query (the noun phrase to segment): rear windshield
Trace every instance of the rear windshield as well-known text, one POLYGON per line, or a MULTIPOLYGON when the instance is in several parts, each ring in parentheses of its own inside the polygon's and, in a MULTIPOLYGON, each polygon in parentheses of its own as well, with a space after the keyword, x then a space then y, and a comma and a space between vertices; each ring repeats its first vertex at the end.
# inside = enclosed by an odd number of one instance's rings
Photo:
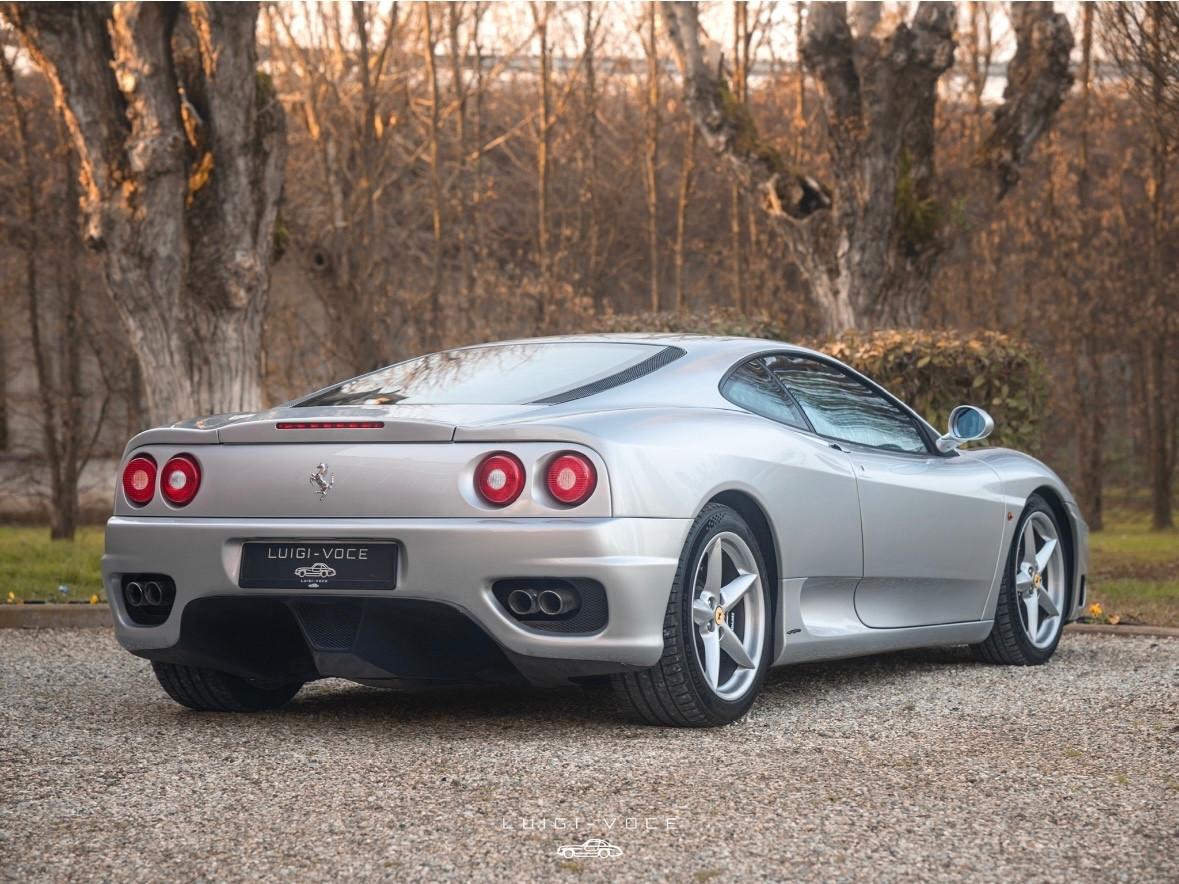
POLYGON ((514 404, 567 401, 630 381, 662 366, 683 353, 677 348, 630 342, 533 342, 514 344, 499 344, 434 353, 378 370, 315 393, 296 404, 300 406, 383 405, 402 403, 443 404, 514 404))

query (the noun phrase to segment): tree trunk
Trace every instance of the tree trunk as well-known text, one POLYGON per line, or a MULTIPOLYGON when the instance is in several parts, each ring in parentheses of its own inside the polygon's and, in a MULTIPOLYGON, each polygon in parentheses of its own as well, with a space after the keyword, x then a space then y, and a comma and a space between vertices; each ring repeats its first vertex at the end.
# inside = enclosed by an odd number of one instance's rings
POLYGON ((599 263, 599 243, 600 233, 598 195, 598 112, 597 73, 595 60, 597 31, 601 17, 595 18, 593 1, 583 4, 584 25, 583 42, 584 62, 585 137, 586 167, 582 182, 580 200, 586 212, 586 229, 583 264, 584 268, 584 287, 588 289, 593 303, 594 315, 601 315, 604 306, 599 263))
POLYGON ((659 63, 656 36, 657 3, 649 1, 648 8, 647 35, 644 43, 647 59, 647 126, 644 156, 644 164, 647 202, 649 281, 649 307, 652 312, 658 312, 660 308, 659 269, 659 224, 658 201, 659 194, 657 169, 659 140, 659 63))
MULTIPOLYGON (((739 313, 746 314, 749 307, 746 288, 745 271, 746 262, 743 245, 742 216, 743 188, 735 180, 730 187, 729 216, 730 252, 732 276, 732 304, 739 313)), ((733 96, 736 102, 746 103, 748 78, 745 57, 748 48, 747 3, 742 0, 737 0, 733 4, 733 41, 732 48, 733 96)))
MULTIPOLYGON (((1078 501, 1091 529, 1097 531, 1103 528, 1104 418, 1106 405, 1099 336, 1101 332, 1095 310, 1100 298, 1094 291, 1097 280, 1085 279, 1078 286, 1078 294, 1082 299, 1082 309, 1077 311, 1079 352, 1074 355, 1077 400, 1075 409, 1078 474, 1078 501)), ((1097 235, 1090 202, 1090 158, 1089 141, 1091 118, 1092 89, 1093 3, 1082 5, 1082 37, 1080 74, 1081 84, 1081 117, 1079 127, 1080 152, 1077 182, 1077 202, 1085 239, 1090 240, 1097 235)), ((985 22, 989 29, 989 14, 985 22)))
POLYGON ((435 44, 430 3, 421 3, 424 32, 423 52, 430 94, 429 138, 433 244, 431 284, 429 295, 431 326, 425 338, 434 348, 440 345, 442 331, 441 288, 442 284, 443 242, 442 214, 444 197, 442 184, 440 132, 440 93, 435 56, 435 44))
POLYGON ((448 37, 451 62, 451 76, 456 105, 455 114, 455 133, 458 170, 455 174, 456 231, 464 298, 462 313, 468 336, 474 331, 474 318, 473 303, 476 280, 470 245, 473 222, 472 214, 473 204, 469 179, 468 158, 468 113, 467 109, 468 93, 463 71, 465 48, 460 40, 461 6, 456 1, 448 4, 448 37))
POLYGON ((538 127, 536 151, 537 198, 537 256, 540 279, 540 289, 537 300, 536 321, 537 332, 542 333, 547 329, 549 300, 551 296, 552 274, 550 250, 549 209, 551 134, 551 61, 547 25, 549 10, 546 3, 532 2, 532 10, 539 47, 540 66, 538 84, 538 127))
POLYGON ((675 257, 675 309, 677 313, 682 312, 686 305, 685 278, 685 251, 688 207, 692 192, 697 140, 697 130, 692 120, 687 119, 687 132, 683 140, 684 148, 679 181, 676 222, 675 257))
POLYGON ((252 410, 261 406, 261 318, 266 303, 285 148, 284 116, 268 77, 257 71, 255 38, 256 4, 5 4, 2 10, 53 87, 77 153, 87 245, 103 255, 106 283, 140 365, 148 418, 157 425, 203 412, 252 410))
POLYGON ((83 393, 81 350, 83 338, 80 333, 82 288, 79 272, 82 257, 79 253, 79 226, 75 163, 72 150, 63 138, 61 152, 65 190, 59 223, 61 258, 58 264, 58 303, 61 337, 59 355, 59 381, 52 393, 60 403, 60 443, 58 477, 50 507, 51 538, 73 540, 77 527, 79 508, 78 488, 81 470, 84 465, 82 446, 82 426, 88 403, 83 393))
MULTIPOLYGON (((945 212, 934 196, 934 129, 938 80, 953 62, 955 9, 952 3, 921 2, 911 16, 884 32, 881 4, 854 3, 851 16, 845 3, 810 4, 801 55, 822 90, 834 185, 826 188, 812 175, 791 165, 775 147, 760 137, 748 107, 703 58, 695 3, 666 3, 661 6, 683 78, 686 103, 706 144, 724 159, 742 187, 758 194, 767 213, 779 220, 792 257, 806 279, 829 332, 889 325, 911 325, 926 313, 933 270, 945 246, 945 212)), ((1050 3, 1017 4, 1012 16, 1017 43, 1003 103, 996 111, 977 166, 979 174, 990 176, 991 203, 1003 197, 1016 182, 1020 165, 1054 117, 1072 80, 1067 65, 1073 39, 1065 17, 1053 13, 1050 3)))

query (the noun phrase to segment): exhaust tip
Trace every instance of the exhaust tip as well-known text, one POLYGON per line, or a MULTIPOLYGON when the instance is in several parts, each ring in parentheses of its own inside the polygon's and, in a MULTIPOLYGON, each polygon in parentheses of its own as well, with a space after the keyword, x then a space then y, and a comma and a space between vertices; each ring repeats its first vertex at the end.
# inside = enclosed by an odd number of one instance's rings
POLYGON ((539 594, 537 602, 541 612, 549 616, 556 616, 570 611, 574 606, 574 600, 571 594, 564 590, 546 589, 539 594))
POLYGON ((160 584, 154 581, 148 581, 143 586, 142 595, 145 603, 150 606, 158 606, 163 604, 163 590, 160 584))
POLYGON ((508 606, 511 612, 518 616, 522 616, 535 613, 538 609, 538 598, 535 592, 521 589, 517 589, 510 592, 507 599, 508 606))
POLYGON ((144 602, 144 591, 142 586, 137 582, 132 581, 127 584, 124 590, 125 599, 130 606, 141 606, 144 602))

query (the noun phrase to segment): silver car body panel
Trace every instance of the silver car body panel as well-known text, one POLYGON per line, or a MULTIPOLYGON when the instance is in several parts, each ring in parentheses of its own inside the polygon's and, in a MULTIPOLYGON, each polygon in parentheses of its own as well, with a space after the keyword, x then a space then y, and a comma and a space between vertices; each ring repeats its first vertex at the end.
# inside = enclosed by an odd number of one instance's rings
POLYGON ((139 434, 126 452, 149 452, 160 464, 182 450, 202 463, 202 488, 191 505, 177 510, 157 499, 141 509, 130 504, 118 489, 102 567, 120 642, 133 651, 167 648, 177 641, 184 605, 200 597, 266 595, 236 586, 242 544, 246 539, 395 539, 403 550, 395 597, 438 601, 464 611, 500 645, 522 656, 647 666, 659 659, 667 598, 687 531, 704 504, 722 495, 738 495, 765 516, 777 576, 775 663, 837 657, 934 644, 980 641, 989 631, 1015 526, 1030 494, 1039 490, 1058 506, 1070 536, 1072 604, 1068 619, 1075 619, 1085 601, 1080 588, 1088 569, 1087 527, 1061 479, 1033 457, 1003 449, 972 449, 945 455, 905 455, 843 444, 748 413, 721 396, 719 383, 732 368, 759 353, 811 351, 762 339, 622 335, 580 336, 576 340, 662 342, 683 348, 685 355, 649 375, 579 400, 558 404, 279 407, 261 413, 204 418, 139 434), (494 579, 531 576, 592 578, 606 587, 610 614, 606 628, 595 635, 541 634, 514 621, 491 595, 494 579), (176 609, 160 626, 138 626, 126 616, 119 589, 122 574, 159 571, 176 577, 176 609), (471 474, 482 455, 507 449, 525 462, 530 484, 518 501, 503 509, 488 508, 472 492, 471 474), (548 499, 543 480, 543 464, 562 450, 579 450, 599 468, 599 486, 587 503, 571 511, 548 499), (378 421, 376 429, 278 430, 277 423, 302 420, 378 421), (308 483, 317 465, 325 463, 337 481, 322 498, 308 483))
MULTIPOLYGON (((260 539, 393 540, 402 548, 395 591, 365 591, 364 598, 419 599, 440 602, 464 611, 503 647, 525 656, 617 662, 628 666, 649 666, 656 662, 663 650, 662 632, 651 624, 661 623, 688 521, 665 519, 484 519, 168 519, 115 516, 108 522, 103 568, 119 639, 127 649, 140 650, 173 646, 180 636, 180 617, 173 614, 162 626, 139 627, 129 619, 119 591, 119 576, 129 572, 162 572, 176 577, 178 611, 197 598, 228 595, 289 596, 291 592, 239 589, 237 585, 243 542, 260 539), (525 629, 509 617, 492 596, 491 584, 496 578, 530 576, 597 578, 608 590, 611 619, 603 631, 587 636, 544 634, 525 629)), ((356 597, 354 591, 319 591, 317 597, 356 597)))

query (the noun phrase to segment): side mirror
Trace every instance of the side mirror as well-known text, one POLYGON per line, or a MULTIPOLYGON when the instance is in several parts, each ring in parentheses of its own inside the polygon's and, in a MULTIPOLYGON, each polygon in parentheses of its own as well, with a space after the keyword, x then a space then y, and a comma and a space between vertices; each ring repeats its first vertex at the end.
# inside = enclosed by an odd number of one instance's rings
POLYGON ((948 432, 936 440, 936 448, 944 454, 955 449, 964 443, 981 440, 989 436, 994 428, 994 421, 987 412, 975 406, 962 405, 953 409, 948 420, 948 432))

